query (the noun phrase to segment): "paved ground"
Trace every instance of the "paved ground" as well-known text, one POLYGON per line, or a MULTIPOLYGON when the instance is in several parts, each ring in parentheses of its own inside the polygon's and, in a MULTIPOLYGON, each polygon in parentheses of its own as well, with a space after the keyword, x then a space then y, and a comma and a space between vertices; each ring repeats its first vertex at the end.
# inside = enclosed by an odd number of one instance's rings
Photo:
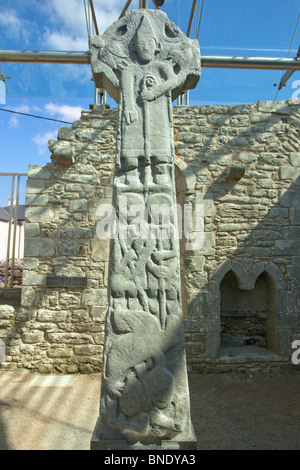
MULTIPOLYGON (((300 450, 300 370, 289 374, 263 375, 214 374, 206 375, 193 375, 189 376, 192 416, 193 422, 200 449, 261 449, 300 450)), ((98 414, 100 387, 100 375, 42 376, 26 372, 2 372, 0 374, 0 450, 88 450, 92 433, 98 414)))

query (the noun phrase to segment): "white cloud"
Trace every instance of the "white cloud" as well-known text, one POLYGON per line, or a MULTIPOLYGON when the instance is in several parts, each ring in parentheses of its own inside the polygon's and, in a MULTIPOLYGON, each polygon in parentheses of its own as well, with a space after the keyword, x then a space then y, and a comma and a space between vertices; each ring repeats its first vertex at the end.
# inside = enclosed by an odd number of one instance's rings
MULTIPOLYGON (((17 128, 19 125, 19 118, 17 114, 11 116, 8 122, 9 127, 13 128, 17 128)), ((17 107, 11 107, 10 109, 13 111, 23 113, 29 113, 30 109, 28 105, 24 104, 21 105, 17 107)))
POLYGON ((16 107, 14 107, 10 108, 14 111, 22 113, 29 113, 30 111, 30 109, 29 105, 25 104, 21 104, 23 105, 20 105, 16 107))
POLYGON ((72 122, 80 118, 81 112, 84 109, 79 106, 62 105, 53 103, 48 103, 45 105, 45 109, 48 114, 53 117, 56 116, 61 120, 72 122))
POLYGON ((56 31, 50 33, 46 33, 47 39, 47 46, 52 50, 82 51, 88 50, 88 41, 87 36, 73 36, 64 32, 61 33, 56 31))
POLYGON ((45 153, 48 149, 48 141, 51 139, 56 139, 57 137, 57 130, 52 132, 49 131, 44 133, 40 133, 31 139, 37 145, 38 149, 38 153, 41 155, 45 153))
POLYGON ((10 128, 17 128, 19 125, 19 119, 15 116, 13 116, 9 119, 8 124, 10 128))
POLYGON ((34 28, 34 21, 28 20, 23 18, 19 16, 17 11, 11 8, 5 8, 0 11, 0 24, 1 32, 5 34, 6 37, 22 40, 27 45, 30 37, 33 32, 34 28))
MULTIPOLYGON (((88 50, 88 36, 84 6, 83 0, 48 0, 47 5, 48 17, 53 25, 45 30, 43 38, 47 46, 59 50, 88 50)), ((113 22, 119 18, 120 14, 123 9, 125 4, 125 0, 111 0, 108 2, 103 2, 103 0, 94 0, 95 13, 100 34, 102 34, 113 22)), ((139 7, 139 0, 133 0, 130 6, 130 9, 139 7)), ((92 28, 92 19, 90 16, 90 23, 92 28)))

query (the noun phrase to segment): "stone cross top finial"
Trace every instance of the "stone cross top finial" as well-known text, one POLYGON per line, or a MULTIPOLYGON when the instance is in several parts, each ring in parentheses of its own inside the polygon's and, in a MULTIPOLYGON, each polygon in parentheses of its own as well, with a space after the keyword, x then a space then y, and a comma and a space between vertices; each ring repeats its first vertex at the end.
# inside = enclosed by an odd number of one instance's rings
MULTIPOLYGON (((111 96, 119 103, 119 140, 120 144, 117 157, 117 166, 126 173, 125 181, 138 191, 142 181, 138 181, 138 159, 144 157, 143 165, 147 171, 149 165, 171 164, 174 160, 173 143, 173 129, 171 103, 180 93, 196 86, 200 76, 200 54, 198 42, 187 38, 167 17, 164 12, 149 10, 130 10, 122 19, 115 22, 101 37, 91 36, 91 59, 94 78, 97 87, 106 89, 111 96)), ((163 167, 153 175, 154 182, 160 178, 164 184, 168 184, 167 178, 158 177, 158 174, 166 174, 163 167)))

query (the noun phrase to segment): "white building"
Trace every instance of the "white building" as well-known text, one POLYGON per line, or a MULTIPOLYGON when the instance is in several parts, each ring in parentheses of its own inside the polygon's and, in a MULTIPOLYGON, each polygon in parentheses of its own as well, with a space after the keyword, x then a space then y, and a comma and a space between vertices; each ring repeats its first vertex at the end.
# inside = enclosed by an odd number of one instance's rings
MULTIPOLYGON (((9 236, 9 215, 10 207, 0 207, 0 260, 5 260, 7 256, 7 252, 9 236)), ((15 241, 15 250, 14 259, 22 259, 24 250, 24 233, 25 211, 25 205, 19 205, 17 209, 17 221, 15 241)), ((13 249, 14 231, 14 223, 15 207, 13 207, 12 214, 12 220, 10 234, 10 251, 9 256, 11 259, 13 255, 12 251, 13 249)))

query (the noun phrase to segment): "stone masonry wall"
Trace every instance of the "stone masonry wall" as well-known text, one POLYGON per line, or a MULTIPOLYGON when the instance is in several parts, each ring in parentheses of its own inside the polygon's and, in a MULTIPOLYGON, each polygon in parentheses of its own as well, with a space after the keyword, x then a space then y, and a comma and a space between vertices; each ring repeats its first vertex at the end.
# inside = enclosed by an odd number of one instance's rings
MULTIPOLYGON (((204 206, 204 244, 200 249, 188 251, 182 239, 182 283, 188 366, 192 372, 251 367, 272 368, 290 361, 292 340, 300 338, 300 209, 300 106, 289 102, 260 102, 251 105, 231 106, 204 106, 174 107, 174 117, 178 202, 192 204, 196 212, 197 203, 204 206), (269 282, 268 294, 269 310, 268 331, 270 356, 252 359, 227 357, 220 353, 221 324, 220 319, 220 284, 228 271, 233 271, 240 290, 255 294, 255 281, 264 272, 269 282)), ((96 237, 97 209, 101 203, 111 203, 116 136, 117 110, 103 108, 83 112, 82 117, 69 128, 63 126, 58 133, 58 140, 49 143, 53 161, 44 167, 30 166, 27 186, 24 267, 21 309, 0 306, 0 341, 5 344, 6 356, 2 368, 26 368, 43 372, 90 372, 100 370, 107 299, 109 243, 96 237), (45 286, 46 275, 87 277, 87 287, 73 288, 45 286)))

